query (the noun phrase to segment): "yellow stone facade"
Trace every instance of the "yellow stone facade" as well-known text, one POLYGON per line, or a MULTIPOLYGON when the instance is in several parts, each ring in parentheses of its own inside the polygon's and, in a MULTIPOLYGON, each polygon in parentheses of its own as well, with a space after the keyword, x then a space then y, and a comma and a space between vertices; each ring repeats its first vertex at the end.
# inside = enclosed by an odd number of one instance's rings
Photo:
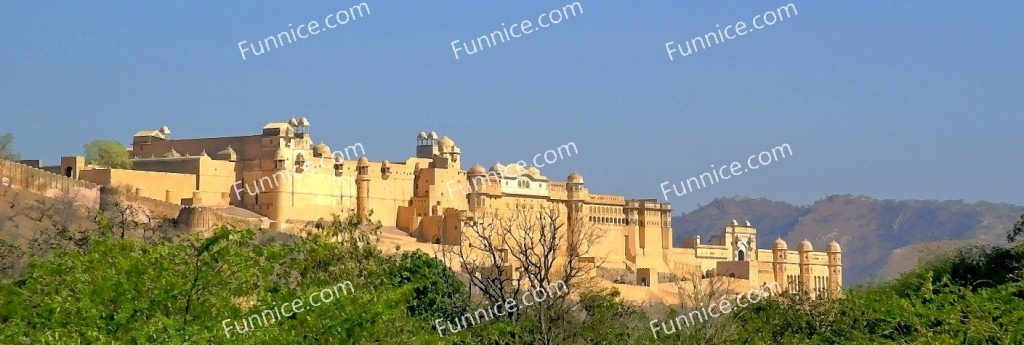
POLYGON ((103 169, 86 166, 79 157, 65 157, 59 170, 67 176, 105 185, 124 185, 142 196, 188 206, 235 207, 269 218, 273 228, 286 231, 333 214, 358 213, 422 242, 445 245, 459 243, 465 221, 479 211, 500 211, 523 205, 557 209, 564 219, 581 219, 599 228, 603 236, 590 252, 603 267, 630 273, 630 283, 646 287, 692 275, 736 277, 751 287, 773 282, 790 291, 803 291, 813 294, 839 294, 842 284, 841 251, 837 242, 829 243, 826 252, 815 252, 806 239, 792 252, 780 238, 770 249, 757 248, 756 230, 748 223, 742 226, 736 221, 724 227, 722 234, 704 243, 696 236, 686 238, 682 247, 672 247, 671 205, 652 199, 627 199, 622 196, 590 193, 581 174, 573 173, 563 181, 550 180, 535 167, 495 164, 488 168, 478 165, 462 170, 461 150, 449 137, 423 131, 416 136, 416 154, 401 162, 371 161, 364 156, 345 157, 347 152, 335 152, 323 143, 314 144, 309 132, 309 122, 305 118, 267 124, 258 135, 192 139, 171 139, 168 128, 136 132, 131 147, 133 170, 103 169))

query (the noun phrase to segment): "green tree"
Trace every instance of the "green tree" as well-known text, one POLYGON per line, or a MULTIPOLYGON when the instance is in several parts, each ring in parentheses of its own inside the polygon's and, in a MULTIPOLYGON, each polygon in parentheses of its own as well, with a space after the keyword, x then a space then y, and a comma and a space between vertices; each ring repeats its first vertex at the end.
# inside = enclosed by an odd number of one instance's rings
POLYGON ((1019 220, 1007 234, 1007 239, 1011 244, 1017 241, 1017 239, 1024 235, 1024 214, 1022 214, 1019 220))
POLYGON ((12 161, 16 161, 20 159, 20 155, 13 151, 13 142, 14 138, 13 134, 9 133, 5 133, 2 135, 0 135, 0 159, 8 160, 12 161))
POLYGON ((412 252, 404 252, 397 258, 386 276, 397 286, 411 285, 413 297, 407 307, 409 314, 420 318, 428 324, 432 323, 437 319, 451 320, 462 316, 468 311, 469 297, 465 286, 456 273, 450 269, 441 261, 419 250, 412 252))
POLYGON ((116 141, 110 140, 94 140, 84 146, 86 161, 91 164, 113 168, 127 169, 132 167, 129 153, 125 146, 116 141))

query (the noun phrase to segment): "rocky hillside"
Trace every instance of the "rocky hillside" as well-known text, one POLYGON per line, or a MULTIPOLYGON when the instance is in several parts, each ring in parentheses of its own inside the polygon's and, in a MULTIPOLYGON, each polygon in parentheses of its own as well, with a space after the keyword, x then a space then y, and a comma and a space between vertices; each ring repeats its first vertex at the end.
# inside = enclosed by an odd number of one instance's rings
POLYGON ((767 248, 776 237, 781 237, 791 244, 807 238, 819 248, 832 239, 840 242, 844 251, 844 269, 846 282, 853 284, 874 278, 887 278, 898 274, 902 267, 910 267, 925 252, 905 248, 929 248, 928 243, 934 242, 941 247, 949 247, 941 243, 1004 243, 1006 232, 1024 211, 1022 206, 984 202, 968 203, 960 201, 904 200, 880 200, 862 196, 834 195, 807 206, 799 206, 777 201, 739 197, 721 198, 684 215, 673 218, 676 245, 680 244, 684 236, 698 234, 705 238, 720 232, 722 227, 733 219, 748 220, 758 229, 758 247, 767 248), (889 263, 891 257, 910 264, 889 263))

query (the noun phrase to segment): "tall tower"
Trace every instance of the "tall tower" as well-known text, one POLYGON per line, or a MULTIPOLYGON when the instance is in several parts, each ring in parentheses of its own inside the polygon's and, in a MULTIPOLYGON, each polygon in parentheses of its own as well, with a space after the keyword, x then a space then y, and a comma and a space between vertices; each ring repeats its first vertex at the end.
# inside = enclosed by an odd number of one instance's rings
POLYGON ((810 256, 813 249, 812 244, 806 238, 798 245, 799 256, 800 254, 799 263, 800 271, 798 288, 801 293, 805 293, 811 298, 815 298, 815 292, 812 285, 813 275, 810 256))
POLYGON ((362 218, 368 217, 368 204, 369 182, 370 180, 368 172, 369 164, 368 160, 365 156, 361 156, 358 161, 356 170, 357 170, 356 182, 357 186, 357 215, 362 218))
POLYGON ((266 206, 265 215, 269 218, 275 221, 272 225, 273 229, 283 229, 287 220, 289 215, 287 211, 291 209, 290 205, 294 204, 292 179, 293 175, 287 173, 290 168, 290 153, 284 147, 278 147, 274 154, 275 167, 273 171, 263 176, 254 176, 253 183, 262 178, 268 176, 276 182, 276 185, 270 184, 275 188, 257 188, 257 192, 255 196, 254 205, 258 210, 260 206, 266 206), (284 178, 277 179, 278 174, 284 178))
POLYGON ((774 242, 772 247, 773 259, 772 258, 774 278, 781 291, 789 291, 788 289, 786 277, 786 265, 788 262, 788 247, 785 241, 778 237, 774 242))
POLYGON ((576 222, 583 219, 582 213, 583 211, 583 201, 586 197, 583 176, 576 172, 574 172, 567 177, 566 187, 568 203, 567 205, 567 213, 568 227, 571 231, 577 228, 576 222))
POLYGON ((661 221, 662 229, 662 246, 663 250, 668 250, 672 248, 673 234, 672 224, 671 217, 671 205, 668 203, 658 203, 661 207, 662 211, 661 215, 662 217, 661 221))
POLYGON ((485 206, 485 197, 487 182, 488 184, 485 168, 478 164, 476 164, 467 171, 468 193, 468 204, 470 212, 475 212, 485 206))
POLYGON ((828 244, 827 250, 829 271, 828 282, 828 295, 837 297, 841 295, 842 279, 841 248, 839 244, 835 241, 833 241, 828 244))

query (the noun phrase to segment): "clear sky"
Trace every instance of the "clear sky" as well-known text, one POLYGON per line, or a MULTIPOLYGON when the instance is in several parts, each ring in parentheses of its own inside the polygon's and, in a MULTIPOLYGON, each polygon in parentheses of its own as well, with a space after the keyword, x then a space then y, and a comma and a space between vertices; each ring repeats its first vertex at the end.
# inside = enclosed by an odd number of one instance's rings
POLYGON ((677 210, 688 210, 721 196, 765 197, 804 204, 829 194, 850 193, 882 198, 963 199, 1024 204, 1024 149, 1019 132, 1024 128, 1023 2, 847 1, 794 1, 798 16, 669 62, 665 42, 682 42, 782 6, 787 2, 580 1, 584 14, 456 60, 449 42, 465 42, 571 2, 367 1, 372 14, 256 57, 240 58, 239 41, 253 42, 357 4, 351 1, 187 2, 6 1, 0 5, 0 132, 13 132, 21 156, 54 164, 59 156, 82 152, 82 144, 94 139, 115 139, 128 144, 134 131, 168 125, 177 138, 256 134, 265 123, 305 115, 312 121, 312 134, 335 148, 361 142, 372 160, 400 160, 414 154, 415 133, 429 129, 451 136, 463 150, 465 166, 525 159, 566 142, 575 142, 580 154, 543 168, 544 174, 561 181, 574 169, 582 173, 593 192, 653 198, 662 196, 659 183, 684 179, 787 142, 794 156, 681 197, 669 196, 677 210))

